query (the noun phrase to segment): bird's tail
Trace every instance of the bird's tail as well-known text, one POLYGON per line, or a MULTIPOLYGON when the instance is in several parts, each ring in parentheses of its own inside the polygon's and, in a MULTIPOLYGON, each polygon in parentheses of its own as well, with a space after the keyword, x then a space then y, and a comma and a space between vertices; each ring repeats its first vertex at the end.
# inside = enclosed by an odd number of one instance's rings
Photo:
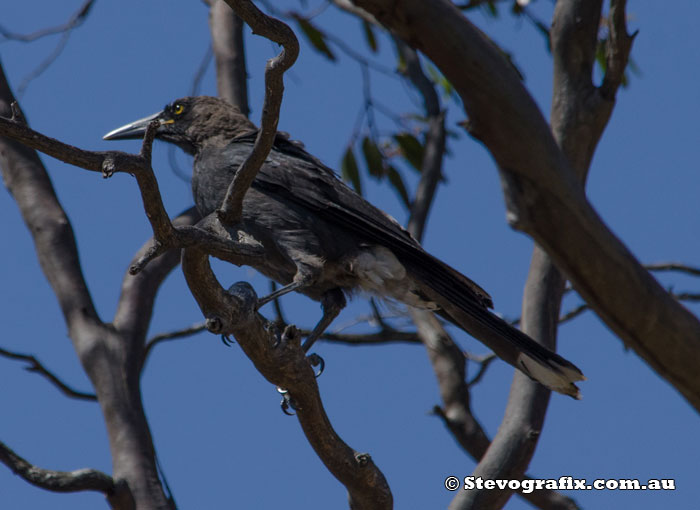
POLYGON ((575 383, 586 379, 581 371, 572 363, 541 345, 524 333, 484 308, 476 307, 466 310, 449 302, 439 304, 441 308, 438 313, 487 345, 502 359, 551 390, 579 399, 581 395, 575 383))

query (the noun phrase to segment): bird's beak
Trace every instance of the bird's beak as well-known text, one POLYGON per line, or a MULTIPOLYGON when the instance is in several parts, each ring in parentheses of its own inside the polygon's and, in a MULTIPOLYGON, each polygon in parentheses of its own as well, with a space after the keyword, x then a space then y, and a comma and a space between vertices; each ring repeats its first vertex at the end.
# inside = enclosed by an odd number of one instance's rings
POLYGON ((163 112, 161 111, 141 119, 135 121, 113 130, 104 135, 103 140, 133 139, 137 139, 142 138, 150 122, 158 118, 163 112))

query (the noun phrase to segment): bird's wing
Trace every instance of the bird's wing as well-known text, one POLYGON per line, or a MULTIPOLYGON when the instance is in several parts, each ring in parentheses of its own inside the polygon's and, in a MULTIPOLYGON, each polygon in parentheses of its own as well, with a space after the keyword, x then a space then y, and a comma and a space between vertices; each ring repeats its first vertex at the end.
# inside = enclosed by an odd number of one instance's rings
MULTIPOLYGON (((259 172, 253 185, 259 191, 281 197, 314 212, 324 219, 368 242, 389 248, 404 265, 408 266, 415 277, 438 293, 466 310, 481 309, 493 306, 489 294, 468 278, 425 251, 416 240, 391 217, 368 202, 339 180, 334 172, 294 143, 283 137, 278 137, 268 159, 259 172)), ((254 138, 252 134, 235 139, 233 144, 252 144, 254 138)))
MULTIPOLYGON (((485 343, 503 359, 551 389, 580 399, 578 388, 573 383, 584 378, 580 370, 564 358, 547 349, 486 309, 493 305, 488 294, 468 278, 423 250, 416 240, 393 219, 367 202, 338 179, 334 172, 299 147, 284 139, 279 139, 252 185, 257 191, 302 207, 318 218, 351 234, 365 242, 389 248, 409 272, 426 299, 439 305, 438 313, 485 343)), ((252 146, 252 139, 238 141, 252 146)))

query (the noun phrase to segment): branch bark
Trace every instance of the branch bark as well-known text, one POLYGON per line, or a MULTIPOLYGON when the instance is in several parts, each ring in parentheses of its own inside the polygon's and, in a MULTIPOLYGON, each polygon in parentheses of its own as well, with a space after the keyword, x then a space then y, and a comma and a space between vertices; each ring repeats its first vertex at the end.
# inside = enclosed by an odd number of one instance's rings
POLYGON ((301 347, 299 332, 292 326, 287 326, 283 334, 279 334, 274 326, 256 313, 257 297, 248 283, 237 283, 227 291, 222 288, 211 269, 207 254, 195 248, 184 249, 182 265, 188 285, 206 318, 207 329, 216 334, 233 335, 241 348, 264 377, 279 388, 284 388, 292 404, 307 439, 329 471, 348 489, 351 509, 389 509, 392 505, 392 496, 385 479, 368 454, 357 452, 344 443, 334 430, 324 410, 314 373, 301 347))
MULTIPOLYGON (((570 162, 561 151, 541 113, 513 70, 488 40, 447 0, 438 0, 429 3, 413 0, 398 3, 390 0, 356 0, 355 4, 365 9, 404 40, 427 55, 455 87, 465 105, 471 132, 485 144, 498 164, 505 193, 509 220, 513 226, 524 231, 543 247, 572 282, 576 289, 609 327, 656 371, 678 389, 691 405, 700 411, 700 373, 695 368, 700 365, 700 321, 668 294, 606 226, 587 200, 570 162)), ((601 109, 612 108, 611 99, 599 93, 589 99, 601 109)))
POLYGON ((131 170, 138 168, 145 155, 133 156, 120 153, 96 153, 79 150, 28 129, 15 103, 12 119, 1 118, 10 112, 14 99, 4 75, 0 68, 0 135, 12 136, 17 141, 0 137, 0 165, 5 183, 15 199, 34 241, 41 266, 57 297, 75 350, 96 392, 105 420, 113 461, 113 480, 121 488, 110 503, 113 507, 125 510, 140 508, 172 509, 164 494, 157 473, 151 436, 143 409, 137 375, 144 340, 136 337, 139 327, 123 333, 112 325, 104 324, 97 315, 83 277, 71 226, 54 192, 47 174, 36 153, 28 147, 40 149, 65 161, 96 171, 108 170, 117 168, 131 170))
MULTIPOLYGON (((236 284, 227 291, 221 287, 210 267, 209 253, 197 247, 188 247, 183 251, 182 268, 189 287, 205 317, 207 329, 213 333, 233 336, 261 374, 272 383, 285 390, 285 402, 291 402, 307 439, 331 473, 346 486, 352 509, 389 509, 392 505, 392 496, 385 479, 368 454, 358 453, 345 444, 334 431, 323 408, 313 372, 300 344, 300 336, 294 326, 288 326, 280 337, 276 332, 274 326, 257 314, 257 296, 248 284, 236 284)), ((243 198, 270 150, 276 132, 283 89, 282 75, 294 62, 298 53, 298 43, 292 31, 284 23, 266 16, 247 0, 225 0, 251 26, 253 31, 283 45, 284 49, 276 58, 269 61, 266 70, 266 89, 261 126, 253 151, 240 168, 229 188, 221 209, 207 218, 213 222, 213 215, 225 225, 235 225, 240 217, 243 198)))
POLYGON ((35 372, 41 375, 47 379, 63 393, 67 396, 73 398, 91 401, 96 401, 96 396, 91 393, 82 392, 74 389, 65 383, 56 375, 48 369, 34 356, 10 351, 0 348, 0 356, 27 362, 29 365, 26 369, 31 372, 35 372))
POLYGON ((18 455, 6 445, 0 441, 0 462, 8 466, 14 473, 33 485, 48 490, 56 492, 69 492, 92 491, 102 492, 109 497, 115 492, 115 481, 109 476, 97 470, 91 469, 81 469, 68 472, 51 470, 40 468, 30 463, 18 455))
POLYGON ((243 36, 243 20, 228 6, 224 0, 214 0, 211 4, 209 20, 213 51, 216 64, 216 74, 218 95, 235 106, 248 118, 250 111, 248 102, 247 75, 243 36))
POLYGON ((242 213, 243 198, 270 151, 276 135, 284 86, 283 81, 284 72, 294 64, 299 52, 299 45, 295 35, 285 23, 265 15, 250 0, 226 0, 227 4, 252 28, 254 34, 259 34, 283 46, 279 55, 267 62, 265 74, 265 93, 260 126, 253 149, 237 172, 227 191, 226 197, 217 214, 224 224, 231 225, 238 223, 242 213))

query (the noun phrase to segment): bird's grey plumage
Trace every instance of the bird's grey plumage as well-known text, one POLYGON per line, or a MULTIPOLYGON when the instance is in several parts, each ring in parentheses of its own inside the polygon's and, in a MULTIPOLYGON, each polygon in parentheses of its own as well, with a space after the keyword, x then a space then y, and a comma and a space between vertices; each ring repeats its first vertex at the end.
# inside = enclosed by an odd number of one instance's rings
MULTIPOLYGON (((489 311, 492 304, 490 296, 470 279, 426 252, 414 238, 394 220, 358 195, 339 180, 334 172, 285 136, 279 134, 270 153, 245 197, 243 207, 244 229, 264 246, 267 257, 255 268, 280 283, 303 282, 298 291, 320 301, 339 289, 348 294, 359 289, 413 306, 432 309, 485 343, 500 357, 550 388, 575 397, 580 396, 574 382, 584 378, 579 369, 560 356, 543 347, 489 311)), ((169 105, 160 115, 163 123, 157 136, 178 145, 195 156, 192 184, 194 199, 201 214, 206 215, 220 207, 233 176, 252 149, 256 134, 255 127, 233 107, 217 98, 184 98, 169 105)), ((138 135, 132 124, 111 132, 106 138, 123 138, 138 135)))

